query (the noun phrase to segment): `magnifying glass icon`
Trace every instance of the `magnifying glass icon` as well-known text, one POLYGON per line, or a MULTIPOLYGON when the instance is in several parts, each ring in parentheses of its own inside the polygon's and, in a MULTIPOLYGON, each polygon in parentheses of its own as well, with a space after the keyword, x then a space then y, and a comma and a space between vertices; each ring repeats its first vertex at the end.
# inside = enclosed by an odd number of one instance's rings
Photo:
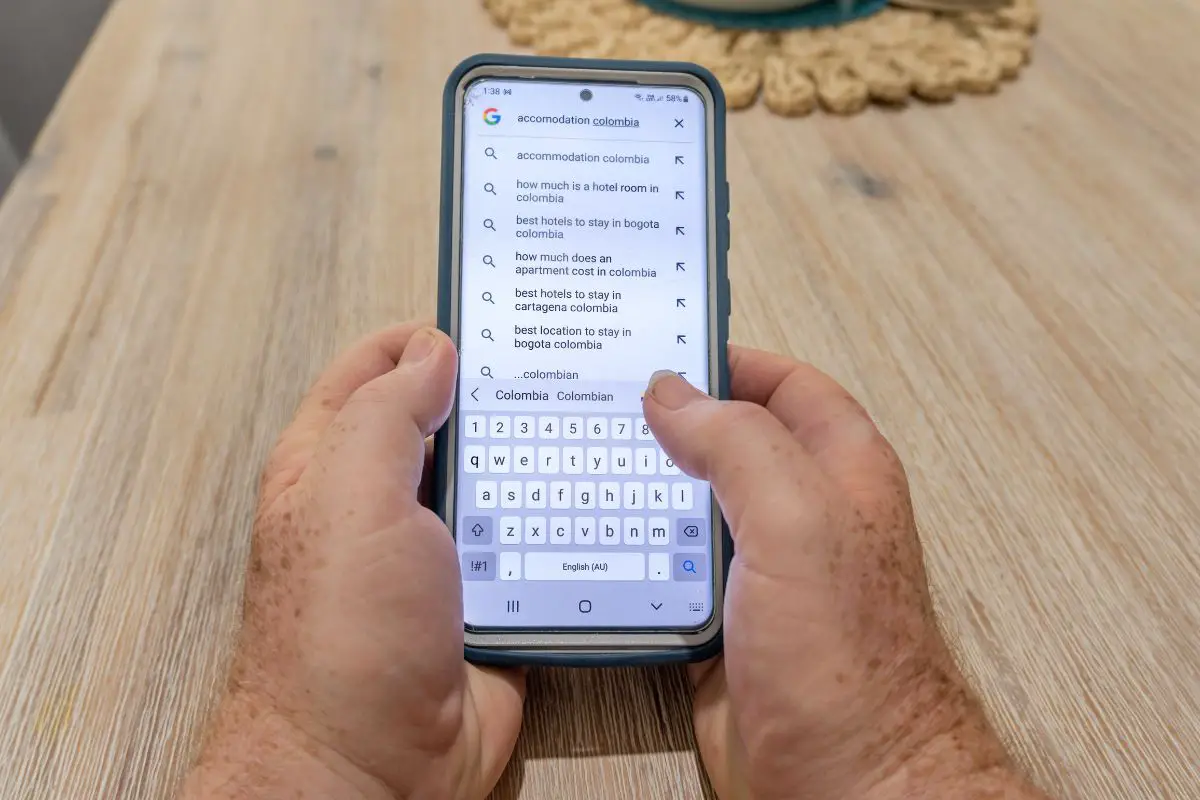
POLYGON ((494 148, 490 146, 484 149, 485 156, 494 159, 498 159, 494 148))
POLYGON ((685 571, 693 574, 697 574, 697 573, 694 561, 689 559, 684 561, 680 567, 685 571))
POLYGON ((495 268, 495 264, 492 256, 486 254, 481 261, 486 265, 495 268))
POLYGON ((494 342, 495 341, 492 334, 491 330, 486 328, 481 331, 482 338, 489 340, 494 342))
POLYGON ((483 225, 484 227, 493 231, 496 231, 493 220, 489 218, 484 220, 483 225))
POLYGON ((490 182, 484 184, 484 191, 495 195, 497 194, 495 190, 494 184, 490 182))
POLYGON ((492 292, 488 291, 482 292, 482 300, 489 303, 495 304, 492 292))
POLYGON ((485 366, 481 368, 481 375, 486 378, 490 379, 494 377, 491 370, 490 366, 485 366))

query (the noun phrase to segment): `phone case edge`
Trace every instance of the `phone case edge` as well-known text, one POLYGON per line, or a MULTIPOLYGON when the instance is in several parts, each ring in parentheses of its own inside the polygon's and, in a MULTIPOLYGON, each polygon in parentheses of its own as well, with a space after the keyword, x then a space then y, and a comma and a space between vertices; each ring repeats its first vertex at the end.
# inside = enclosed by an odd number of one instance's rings
MULTIPOLYGON (((729 399, 728 329, 731 304, 727 266, 727 253, 729 245, 729 201, 726 168, 726 106, 724 92, 719 82, 711 72, 698 64, 681 62, 575 59, 499 54, 478 54, 464 59, 450 72, 443 91, 438 298, 437 323, 441 330, 450 333, 450 291, 453 215, 453 169, 455 101, 458 85, 464 75, 480 65, 537 66, 565 68, 630 69, 651 72, 681 72, 697 76, 707 85, 714 101, 714 152, 717 230, 718 356, 718 388, 722 399, 729 399)), ((495 666, 529 666, 614 667, 699 662, 718 655, 723 649, 724 624, 710 641, 700 646, 638 653, 539 653, 464 646, 465 658, 472 663, 495 666)), ((435 435, 433 484, 435 512, 445 521, 444 487, 447 464, 447 429, 444 425, 435 435)), ((722 516, 722 582, 727 580, 734 547, 727 522, 722 516)))

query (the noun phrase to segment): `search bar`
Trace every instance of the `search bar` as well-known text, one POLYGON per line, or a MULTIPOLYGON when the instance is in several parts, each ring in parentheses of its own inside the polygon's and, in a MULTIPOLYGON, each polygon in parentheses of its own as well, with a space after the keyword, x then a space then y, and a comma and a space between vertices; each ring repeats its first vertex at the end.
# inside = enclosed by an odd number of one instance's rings
POLYGON ((597 554, 589 553, 526 553, 525 558, 525 579, 531 581, 641 581, 646 579, 645 555, 640 553, 597 554))

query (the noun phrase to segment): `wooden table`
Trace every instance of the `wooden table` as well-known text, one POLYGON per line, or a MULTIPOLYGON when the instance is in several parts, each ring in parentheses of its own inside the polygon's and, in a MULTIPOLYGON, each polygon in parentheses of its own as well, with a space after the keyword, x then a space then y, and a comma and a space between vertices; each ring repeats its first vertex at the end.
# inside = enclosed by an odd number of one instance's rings
MULTIPOLYGON (((258 465, 307 384, 338 349, 364 332, 435 308, 440 84, 458 58, 505 44, 475 3, 296 0, 118 0, 0 212, 0 793, 6 798, 163 798, 187 766, 220 683, 241 589, 258 465)), ((1004 734, 1041 783, 1066 798, 1200 797, 1200 160, 1199 5, 1166 0, 1047 2, 1046 30, 1030 73, 997 98, 853 118, 786 121, 755 111, 732 118, 729 156, 735 215, 731 262, 735 340, 809 358, 846 382, 875 413, 908 462, 943 623, 1004 734)), ((703 796, 680 672, 535 672, 523 740, 497 795, 503 798, 666 798, 703 796)))

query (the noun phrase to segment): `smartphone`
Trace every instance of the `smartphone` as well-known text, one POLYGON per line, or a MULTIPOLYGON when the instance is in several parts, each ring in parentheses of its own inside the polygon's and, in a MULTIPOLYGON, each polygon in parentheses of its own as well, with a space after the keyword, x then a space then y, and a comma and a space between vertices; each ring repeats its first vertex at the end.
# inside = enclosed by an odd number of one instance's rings
POLYGON ((698 65, 482 55, 456 67, 445 86, 439 300, 439 323, 460 349, 460 371, 454 412, 437 437, 435 503, 455 539, 460 561, 467 659, 482 663, 596 665, 699 660, 720 651, 723 585, 733 547, 709 485, 683 473, 656 441, 642 414, 642 395, 654 370, 671 369, 713 396, 727 397, 728 189, 725 177, 724 97, 717 79, 698 65))

